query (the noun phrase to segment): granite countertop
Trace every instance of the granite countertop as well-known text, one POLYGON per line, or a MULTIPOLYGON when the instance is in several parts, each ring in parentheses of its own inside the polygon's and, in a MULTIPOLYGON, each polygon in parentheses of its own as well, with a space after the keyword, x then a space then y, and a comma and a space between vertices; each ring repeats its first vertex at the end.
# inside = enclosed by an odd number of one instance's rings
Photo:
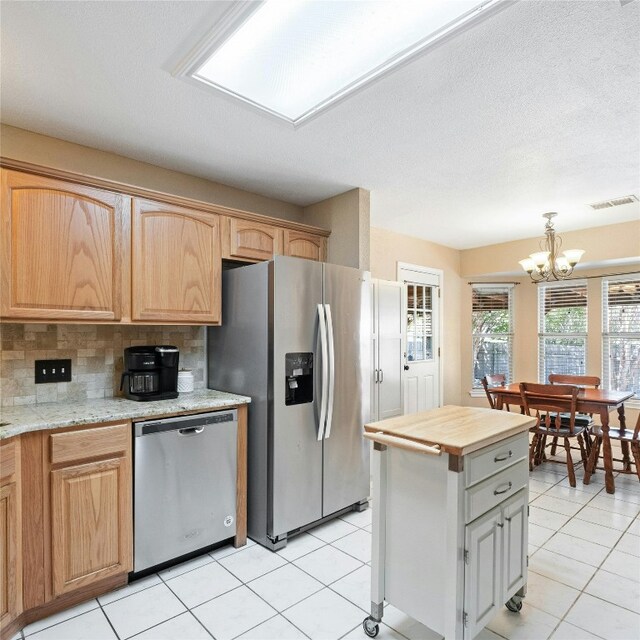
POLYGON ((252 401, 249 397, 208 389, 181 394, 177 399, 143 402, 132 401, 124 398, 113 398, 38 404, 18 407, 4 407, 0 409, 0 440, 28 432, 119 420, 155 417, 199 410, 219 409, 232 405, 248 404, 252 401))

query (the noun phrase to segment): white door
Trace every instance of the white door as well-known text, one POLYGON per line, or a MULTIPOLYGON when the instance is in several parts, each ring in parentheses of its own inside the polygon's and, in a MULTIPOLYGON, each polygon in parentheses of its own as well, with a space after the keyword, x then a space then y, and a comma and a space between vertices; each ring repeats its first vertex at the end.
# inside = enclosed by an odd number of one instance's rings
POLYGON ((404 350, 404 414, 431 409, 441 405, 440 328, 441 271, 409 265, 400 264, 398 270, 400 279, 405 285, 404 300, 405 343, 404 350))
POLYGON ((376 279, 374 283, 374 337, 373 396, 374 402, 372 420, 382 420, 403 414, 402 389, 403 355, 402 337, 403 333, 403 302, 404 290, 401 283, 376 279))

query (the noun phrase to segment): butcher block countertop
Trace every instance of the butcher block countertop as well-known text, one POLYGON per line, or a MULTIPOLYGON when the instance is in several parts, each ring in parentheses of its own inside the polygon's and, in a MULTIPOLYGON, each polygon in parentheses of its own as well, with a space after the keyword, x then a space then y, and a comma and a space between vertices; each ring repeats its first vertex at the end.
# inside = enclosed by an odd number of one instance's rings
POLYGON ((379 432, 431 446, 438 445, 441 451, 458 456, 462 456, 519 433, 526 431, 535 424, 535 418, 515 413, 491 409, 455 406, 445 406, 427 411, 400 416, 365 425, 365 431, 372 434, 379 432))

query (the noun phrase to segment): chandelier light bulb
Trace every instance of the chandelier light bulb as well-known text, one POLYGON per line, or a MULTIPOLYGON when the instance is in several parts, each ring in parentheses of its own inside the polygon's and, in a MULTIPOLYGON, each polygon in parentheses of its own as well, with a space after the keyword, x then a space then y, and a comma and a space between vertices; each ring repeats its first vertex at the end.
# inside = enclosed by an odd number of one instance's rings
POLYGON ((568 262, 571 267, 575 266, 580 260, 585 252, 585 250, 573 249, 563 251, 564 256, 568 262))
POLYGON ((519 261, 519 263, 522 267, 524 271, 530 274, 534 270, 535 266, 535 265, 534 261, 530 258, 526 258, 524 259, 519 261))
POLYGON ((548 261, 550 253, 549 251, 543 251, 530 254, 530 258, 538 268, 542 269, 548 261))

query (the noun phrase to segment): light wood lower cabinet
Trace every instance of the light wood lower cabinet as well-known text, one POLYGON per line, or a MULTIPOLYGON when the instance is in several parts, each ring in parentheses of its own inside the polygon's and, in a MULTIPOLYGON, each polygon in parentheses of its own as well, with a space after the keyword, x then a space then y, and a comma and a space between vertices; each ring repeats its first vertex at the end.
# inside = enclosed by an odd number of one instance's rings
POLYGON ((53 595, 57 596, 131 569, 131 523, 130 501, 131 481, 128 467, 130 461, 124 458, 115 458, 56 470, 51 473, 52 528, 52 583, 53 595))
POLYGON ((285 229, 284 232, 284 255, 320 261, 326 261, 326 238, 308 233, 285 229))
POLYGON ((221 260, 219 216, 146 200, 134 199, 132 233, 132 317, 134 321, 181 322, 219 324, 221 320, 221 260))
POLYGON ((85 186, 2 169, 2 203, 0 243, 3 293, 0 314, 8 318, 102 321, 115 321, 121 318, 122 284, 123 225, 130 206, 130 197, 85 186))
POLYGON ((130 571, 132 567, 132 518, 131 427, 129 423, 107 426, 100 426, 49 435, 50 469, 51 574, 52 595, 56 597, 73 590, 83 588, 112 576, 130 571), (108 432, 112 435, 111 448, 105 446, 103 435, 108 432), (56 460, 63 460, 62 464, 56 464, 56 460), (91 460, 91 456, 103 459, 91 460))
POLYGON ((10 624, 20 612, 22 608, 22 583, 21 542, 19 480, 19 440, 15 438, 3 442, 0 446, 0 511, 0 630, 8 629, 10 624))

